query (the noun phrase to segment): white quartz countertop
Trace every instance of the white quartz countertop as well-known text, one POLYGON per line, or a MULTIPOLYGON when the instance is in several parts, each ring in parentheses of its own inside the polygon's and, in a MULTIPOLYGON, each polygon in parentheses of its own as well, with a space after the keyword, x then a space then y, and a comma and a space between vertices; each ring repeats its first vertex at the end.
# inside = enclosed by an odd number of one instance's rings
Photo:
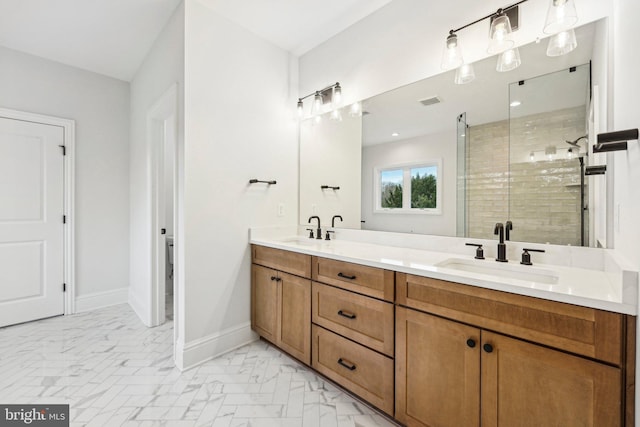
POLYGON ((285 237, 263 236, 252 236, 249 241, 254 244, 390 270, 501 291, 632 315, 637 315, 637 273, 629 275, 619 273, 565 266, 536 263, 534 254, 534 266, 520 265, 519 258, 508 263, 497 263, 493 257, 475 261, 474 257, 451 253, 351 241, 337 240, 328 241, 311 239, 290 235, 285 237))

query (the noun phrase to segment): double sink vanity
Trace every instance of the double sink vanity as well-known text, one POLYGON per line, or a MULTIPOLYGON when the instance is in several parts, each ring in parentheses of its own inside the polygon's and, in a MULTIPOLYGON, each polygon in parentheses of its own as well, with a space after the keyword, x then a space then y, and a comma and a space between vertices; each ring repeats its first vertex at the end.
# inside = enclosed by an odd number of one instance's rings
MULTIPOLYGON (((491 248, 485 260, 474 259, 473 251, 464 245, 468 240, 449 237, 397 235, 390 233, 336 230, 336 239, 329 241, 299 237, 297 229, 251 229, 252 264, 251 326, 260 336, 403 424, 411 426, 618 426, 634 424, 635 372, 635 348, 638 274, 624 267, 609 250, 542 245, 548 252, 532 256, 534 266, 519 265, 521 248, 513 242, 507 252, 512 262, 496 263, 491 248)), ((488 247, 492 241, 475 241, 488 247)))

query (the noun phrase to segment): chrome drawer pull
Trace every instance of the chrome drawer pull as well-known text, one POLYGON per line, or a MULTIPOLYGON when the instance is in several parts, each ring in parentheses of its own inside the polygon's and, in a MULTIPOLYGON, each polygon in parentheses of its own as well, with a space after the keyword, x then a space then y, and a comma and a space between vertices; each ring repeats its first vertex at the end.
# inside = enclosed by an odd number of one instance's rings
POLYGON ((352 371, 353 371, 356 369, 356 365, 355 365, 340 358, 338 361, 338 364, 352 371))
POLYGON ((343 311, 344 310, 339 310, 337 314, 346 318, 351 319, 356 319, 356 314, 351 313, 343 311))
POLYGON ((338 277, 344 278, 350 280, 355 280, 356 278, 356 276, 354 275, 345 275, 344 273, 340 272, 339 274, 338 272, 338 277))

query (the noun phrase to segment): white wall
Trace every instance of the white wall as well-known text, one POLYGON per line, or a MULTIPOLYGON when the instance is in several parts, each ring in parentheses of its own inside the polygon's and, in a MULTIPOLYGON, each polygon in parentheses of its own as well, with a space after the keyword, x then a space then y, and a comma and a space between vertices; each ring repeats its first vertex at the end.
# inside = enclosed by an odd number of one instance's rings
POLYGON ((290 86, 298 83, 291 74, 289 54, 216 14, 197 0, 185 0, 185 77, 184 227, 185 333, 185 343, 177 343, 185 367, 255 338, 250 329, 250 252, 248 242, 248 228, 254 226, 297 225, 298 151, 295 115, 296 93, 290 93, 290 86), (276 185, 248 184, 251 178, 278 180, 276 185), (284 217, 277 216, 278 203, 284 204, 284 217))
POLYGON ((325 113, 318 124, 314 118, 303 121, 300 125, 300 224, 307 225, 309 216, 316 215, 320 217, 323 230, 330 226, 333 215, 341 215, 344 221, 336 220, 336 227, 360 228, 361 166, 362 116, 350 116, 345 108, 342 112, 342 121, 328 119, 331 113, 325 113), (321 189, 321 185, 340 186, 340 190, 321 189))
MULTIPOLYGON (((449 30, 469 23, 510 3, 502 0, 455 0, 447 2, 430 2, 422 0, 394 1, 301 57, 300 62, 300 93, 308 93, 334 81, 340 81, 346 103, 367 98, 380 93, 442 72, 440 65, 443 47, 449 30)), ((542 28, 549 0, 531 0, 520 6, 520 28, 514 35, 517 45, 533 42, 537 36, 543 37, 542 28)), ((486 46, 489 23, 486 21, 458 32, 465 59, 471 62, 487 57, 486 46)), ((580 19, 578 25, 594 21, 609 14, 611 9, 612 1, 592 0, 580 0, 577 5, 580 19)))
POLYGON ((413 233, 456 236, 456 190, 457 186, 456 167, 457 148, 456 143, 456 129, 454 128, 449 132, 427 135, 400 141, 362 147, 362 214, 365 222, 362 229, 413 233), (442 185, 442 213, 437 215, 401 214, 375 213, 373 207, 374 186, 373 171, 375 167, 397 164, 404 164, 418 161, 442 159, 442 167, 440 178, 442 185))
POLYGON ((183 144, 184 126, 183 116, 184 106, 184 7, 182 3, 176 10, 157 39, 131 83, 130 171, 130 231, 129 240, 131 249, 130 262, 130 275, 129 302, 145 324, 151 324, 151 165, 150 161, 151 149, 147 136, 147 112, 171 86, 177 83, 179 103, 178 108, 178 145, 181 149, 183 144))
POLYGON ((129 83, 34 56, 0 47, 0 107, 76 120, 76 175, 75 214, 76 288, 76 297, 88 297, 98 293, 122 292, 128 285, 129 248, 128 243, 128 175, 129 83))
MULTIPOLYGON (((637 24, 637 19, 640 15, 640 3, 636 1, 615 0, 616 9, 613 23, 614 45, 613 65, 614 63, 613 93, 614 113, 612 130, 621 130, 640 127, 640 109, 638 103, 638 94, 640 94, 640 84, 637 71, 640 67, 640 57, 636 54, 640 37, 640 28, 637 24)), ((624 254, 640 269, 640 227, 637 222, 640 217, 640 159, 640 141, 629 141, 627 151, 615 152, 614 157, 614 178, 615 186, 614 201, 614 235, 616 248, 624 254)))

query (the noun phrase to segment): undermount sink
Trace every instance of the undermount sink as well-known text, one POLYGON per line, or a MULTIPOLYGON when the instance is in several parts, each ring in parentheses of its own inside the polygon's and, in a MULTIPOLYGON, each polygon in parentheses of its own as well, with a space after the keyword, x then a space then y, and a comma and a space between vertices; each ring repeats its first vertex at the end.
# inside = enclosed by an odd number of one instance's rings
POLYGON ((281 242, 286 243, 291 243, 300 245, 305 246, 313 246, 324 243, 326 241, 322 239, 308 238, 296 236, 297 237, 292 237, 286 238, 281 240, 281 242))
POLYGON ((451 258, 436 264, 437 267, 461 271, 501 277, 506 277, 519 280, 548 284, 557 284, 559 277, 556 271, 547 269, 508 263, 500 263, 490 260, 476 260, 457 258, 451 258))

